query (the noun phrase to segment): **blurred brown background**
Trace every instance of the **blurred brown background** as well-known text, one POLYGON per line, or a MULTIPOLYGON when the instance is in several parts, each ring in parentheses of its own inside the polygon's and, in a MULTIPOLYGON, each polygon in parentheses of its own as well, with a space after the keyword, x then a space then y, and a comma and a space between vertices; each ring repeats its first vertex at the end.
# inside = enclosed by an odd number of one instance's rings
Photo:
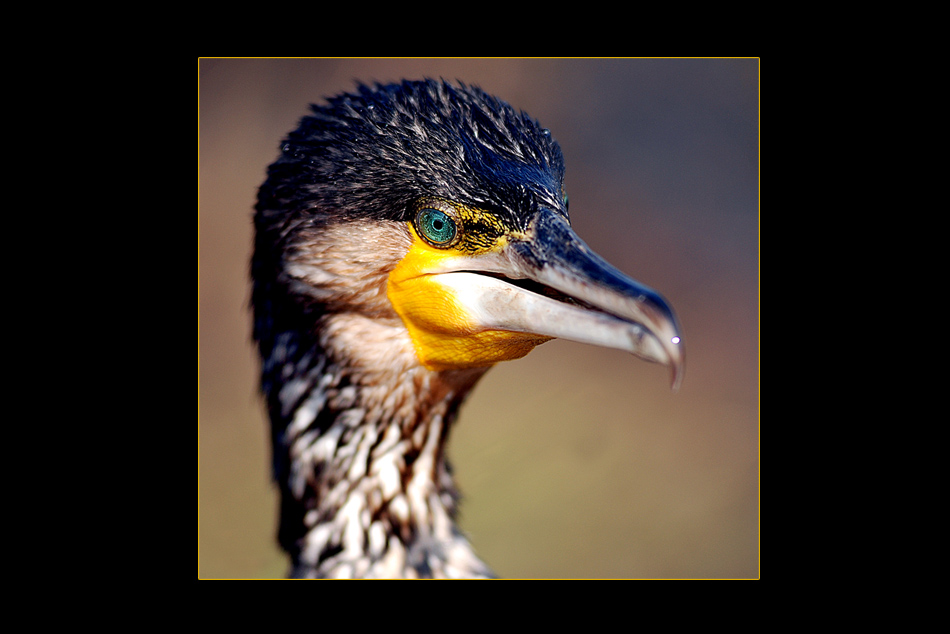
POLYGON ((276 544, 276 495, 270 481, 267 425, 256 389, 257 362, 250 338, 248 265, 254 197, 281 140, 307 111, 308 104, 366 82, 436 77, 476 84, 532 115, 553 132, 565 155, 571 216, 577 233, 612 264, 664 294, 677 311, 685 334, 688 367, 681 391, 671 393, 666 370, 623 353, 561 341, 548 342, 521 360, 500 364, 487 374, 463 409, 448 449, 464 496, 461 523, 481 557, 502 577, 751 578, 759 576, 759 444, 758 141, 759 61, 754 59, 612 60, 307 60, 201 59, 199 65, 199 572, 201 578, 281 577, 288 567, 276 544))

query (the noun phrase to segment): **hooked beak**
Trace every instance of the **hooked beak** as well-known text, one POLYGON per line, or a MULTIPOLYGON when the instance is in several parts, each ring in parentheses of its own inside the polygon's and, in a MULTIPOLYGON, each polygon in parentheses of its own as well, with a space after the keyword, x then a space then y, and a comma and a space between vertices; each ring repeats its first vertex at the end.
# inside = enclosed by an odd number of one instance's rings
POLYGON ((464 271, 447 272, 436 276, 441 284, 452 287, 457 301, 464 305, 469 317, 475 320, 480 328, 525 333, 568 340, 628 351, 645 360, 670 366, 672 389, 677 390, 683 378, 685 357, 682 335, 673 311, 660 294, 623 274, 591 250, 573 231, 564 216, 544 211, 538 215, 529 231, 522 237, 510 237, 507 245, 499 251, 471 259, 464 271))

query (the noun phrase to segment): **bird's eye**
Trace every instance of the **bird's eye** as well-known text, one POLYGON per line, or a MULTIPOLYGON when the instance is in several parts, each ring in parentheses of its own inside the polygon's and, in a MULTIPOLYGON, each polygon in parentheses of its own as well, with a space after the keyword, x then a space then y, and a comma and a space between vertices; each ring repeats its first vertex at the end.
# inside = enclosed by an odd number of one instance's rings
POLYGON ((445 246, 453 242, 457 234, 456 224, 452 217, 440 210, 432 208, 424 208, 417 212, 415 224, 417 229, 423 238, 435 246, 445 246))

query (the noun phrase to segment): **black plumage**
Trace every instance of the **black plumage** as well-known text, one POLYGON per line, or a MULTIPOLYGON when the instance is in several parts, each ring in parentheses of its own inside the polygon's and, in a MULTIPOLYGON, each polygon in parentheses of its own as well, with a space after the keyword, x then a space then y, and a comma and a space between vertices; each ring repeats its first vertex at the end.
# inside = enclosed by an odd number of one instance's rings
POLYGON ((523 227, 531 207, 543 203, 551 209, 562 209, 563 160, 560 148, 548 131, 524 113, 474 87, 457 86, 432 80, 371 87, 360 86, 358 92, 329 99, 327 105, 312 105, 313 111, 283 143, 279 159, 269 168, 269 175, 259 194, 258 212, 317 209, 376 219, 408 220, 408 202, 422 195, 438 196, 484 207, 523 227))

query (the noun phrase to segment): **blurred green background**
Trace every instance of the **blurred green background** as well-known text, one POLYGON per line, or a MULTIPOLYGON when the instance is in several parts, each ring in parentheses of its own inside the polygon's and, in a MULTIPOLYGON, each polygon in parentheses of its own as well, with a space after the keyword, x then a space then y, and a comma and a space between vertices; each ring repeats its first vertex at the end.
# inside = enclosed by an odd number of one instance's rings
POLYGON ((436 77, 476 84, 532 115, 553 133, 564 151, 573 225, 582 238, 616 267, 660 291, 675 306, 685 334, 688 366, 681 391, 672 394, 666 369, 618 352, 558 340, 542 345, 524 359, 495 366, 476 388, 453 431, 449 451, 463 496, 461 524, 481 557, 501 576, 519 578, 754 578, 759 576, 759 287, 758 233, 759 63, 757 59, 491 59, 205 59, 199 60, 199 577, 204 578, 283 577, 288 565, 276 545, 276 495, 270 479, 267 425, 256 385, 257 362, 250 337, 248 264, 254 196, 282 140, 313 103, 364 82, 436 77))

